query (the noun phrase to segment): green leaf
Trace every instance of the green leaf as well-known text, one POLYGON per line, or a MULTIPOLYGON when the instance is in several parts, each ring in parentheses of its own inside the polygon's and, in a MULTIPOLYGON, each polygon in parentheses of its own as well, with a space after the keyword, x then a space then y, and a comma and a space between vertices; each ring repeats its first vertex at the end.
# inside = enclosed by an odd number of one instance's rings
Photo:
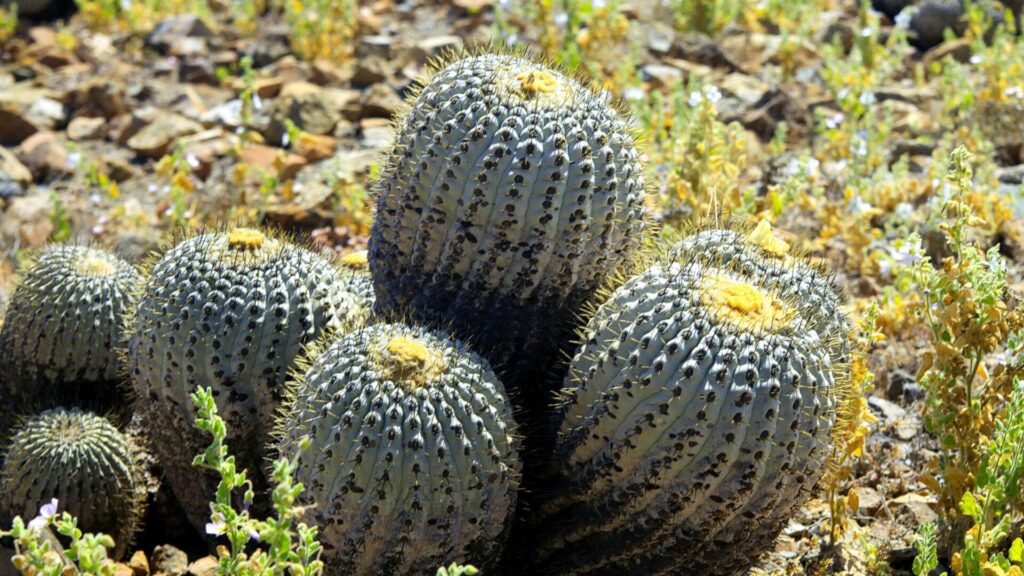
POLYGON ((960 502, 960 510, 966 515, 977 521, 982 519, 983 512, 980 506, 974 496, 972 492, 965 492, 960 502))
POLYGON ((1018 537, 1012 543, 1010 547, 1008 556, 1011 561, 1019 564, 1023 561, 1021 556, 1024 556, 1024 541, 1018 537))

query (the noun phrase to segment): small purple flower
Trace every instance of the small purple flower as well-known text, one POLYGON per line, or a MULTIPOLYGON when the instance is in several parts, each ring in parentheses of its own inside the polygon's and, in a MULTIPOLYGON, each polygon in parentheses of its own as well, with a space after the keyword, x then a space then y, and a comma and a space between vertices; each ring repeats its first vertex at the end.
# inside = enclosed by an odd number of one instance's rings
POLYGON ((213 521, 205 525, 205 531, 207 535, 219 536, 224 534, 226 530, 223 515, 217 514, 212 519, 213 521))
POLYGON ((49 524, 51 518, 56 515, 59 503, 58 498, 53 498, 49 503, 41 506, 39 511, 39 515, 31 520, 28 525, 29 529, 37 532, 41 530, 49 524))

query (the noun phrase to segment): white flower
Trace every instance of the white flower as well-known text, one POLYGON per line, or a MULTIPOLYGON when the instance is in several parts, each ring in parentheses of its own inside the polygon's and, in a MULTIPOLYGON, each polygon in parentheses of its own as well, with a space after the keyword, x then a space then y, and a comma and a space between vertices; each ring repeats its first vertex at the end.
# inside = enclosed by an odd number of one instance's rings
POLYGON ((825 119, 826 128, 830 129, 835 129, 839 127, 845 119, 845 115, 841 112, 838 113, 825 119))
POLYGON ((899 218, 903 220, 908 220, 912 217, 913 213, 913 206, 906 202, 901 202, 896 206, 894 210, 894 214, 899 218))
POLYGON ((567 13, 563 12, 559 12, 559 13, 555 15, 554 22, 557 26, 564 26, 568 23, 569 17, 567 13))
POLYGON ((282 141, 281 143, 283 148, 287 148, 289 146, 290 142, 290 135, 288 131, 287 130, 283 133, 282 137, 282 141))
POLYGON ((263 104, 262 100, 256 92, 253 92, 252 97, 252 102, 255 110, 259 111, 263 109, 263 104))
POLYGON ((694 91, 690 93, 688 101, 689 106, 694 107, 698 106, 701 102, 703 98, 702 94, 698 91, 694 91))
POLYGON ((979 54, 974 54, 969 58, 969 62, 972 64, 976 65, 981 63, 985 60, 984 59, 983 55, 979 54))
POLYGON ((58 498, 53 498, 49 503, 41 506, 39 511, 39 515, 34 518, 29 522, 28 527, 30 529, 37 532, 41 530, 49 524, 51 518, 56 515, 59 503, 58 498))
POLYGON ((89 201, 94 204, 99 204, 102 200, 102 199, 100 195, 96 193, 94 193, 89 196, 89 201))
POLYGON ((600 9, 604 8, 606 4, 606 0, 593 0, 592 5, 593 9, 600 9))
POLYGON ((186 161, 190 167, 194 169, 200 167, 200 162, 198 158, 192 153, 188 153, 185 157, 186 161))
POLYGON ((869 106, 877 102, 876 96, 873 92, 869 91, 865 91, 860 95, 859 100, 860 104, 864 106, 869 106))
POLYGON ((987 264, 990 270, 1000 274, 1004 274, 1006 270, 1006 263, 1004 259, 998 254, 994 254, 988 259, 987 264))
POLYGON ((892 262, 887 259, 880 259, 877 263, 879 270, 879 272, 883 278, 889 278, 891 274, 892 266, 892 262))
POLYGON ((511 46, 515 45, 518 39, 518 35, 513 33, 514 34, 510 34, 506 40, 506 45, 511 46))
POLYGON ((645 96, 644 89, 637 87, 627 88, 623 93, 623 98, 627 100, 634 101, 643 99, 645 96))
POLYGON ((897 27, 905 30, 910 28, 911 20, 911 13, 907 10, 903 10, 894 18, 894 23, 897 27))
POLYGON ((100 225, 96 225, 91 228, 91 232, 94 236, 98 236, 103 234, 105 229, 101 226, 100 225))
POLYGON ((904 267, 911 266, 923 257, 923 250, 919 244, 904 242, 898 245, 895 250, 891 250, 893 261, 897 264, 904 267))
POLYGON ((147 187, 148 192, 153 193, 157 192, 158 188, 157 184, 153 183, 150 183, 147 187))
POLYGON ((79 166, 82 157, 80 152, 71 152, 67 158, 67 164, 68 168, 73 169, 77 168, 79 166))
POLYGON ((226 525, 223 516, 220 514, 215 514, 212 518, 212 522, 205 524, 205 530, 206 534, 216 536, 223 535, 226 531, 226 525))
POLYGON ((872 205, 858 196, 852 196, 849 200, 847 204, 848 209, 857 214, 865 213, 873 209, 872 205))
POLYGON ((1011 86, 1004 91, 1004 95, 1009 98, 1013 98, 1024 99, 1024 90, 1019 86, 1011 86))
POLYGON ((860 36, 866 38, 871 37, 874 33, 874 29, 871 27, 866 27, 861 30, 860 36))
POLYGON ((721 100, 722 94, 717 87, 712 85, 705 88, 704 93, 705 97, 710 103, 714 104, 721 100))

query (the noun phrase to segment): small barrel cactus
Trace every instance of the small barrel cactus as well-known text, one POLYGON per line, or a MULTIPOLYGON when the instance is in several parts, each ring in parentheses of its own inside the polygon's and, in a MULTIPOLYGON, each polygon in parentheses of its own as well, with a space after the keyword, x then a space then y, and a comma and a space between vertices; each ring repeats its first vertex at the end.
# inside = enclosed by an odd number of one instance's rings
POLYGON ((210 386, 230 430, 229 443, 238 457, 238 466, 247 470, 258 491, 265 487, 263 473, 264 449, 272 431, 274 418, 285 392, 285 384, 304 348, 336 326, 345 300, 337 268, 327 258, 260 231, 240 227, 229 232, 204 234, 181 242, 156 262, 139 302, 129 341, 129 366, 139 408, 167 480, 195 527, 202 527, 209 518, 208 500, 216 488, 216 478, 191 469, 192 458, 206 447, 203 437, 194 431, 195 410, 190 396, 198 386, 210 386))
POLYGON ((764 283, 766 287, 777 290, 785 297, 805 301, 805 308, 811 316, 811 328, 816 330, 831 351, 834 367, 843 370, 850 362, 849 334, 851 327, 848 317, 842 309, 846 296, 834 277, 824 273, 811 265, 784 240, 776 234, 765 219, 752 228, 720 229, 702 230, 686 237, 673 248, 671 257, 680 262, 697 262, 718 268, 727 268, 745 278, 764 283))
POLYGON ((144 453, 130 437, 121 433, 105 418, 81 410, 57 407, 26 420, 18 427, 6 452, 5 464, 0 475, 0 508, 6 520, 16 515, 28 519, 36 515, 42 505, 57 499, 60 512, 67 511, 76 517, 83 531, 104 533, 113 537, 116 543, 115 555, 120 556, 127 549, 140 526, 152 483, 144 464, 144 453))
POLYGON ((57 245, 45 248, 30 265, 11 299, 0 334, 0 372, 4 377, 0 384, 0 419, 9 427, 20 412, 31 411, 65 402, 103 409, 115 408, 121 398, 117 387, 122 372, 118 354, 123 344, 122 318, 134 303, 140 278, 135 268, 114 255, 96 248, 74 245, 57 245))
POLYGON ((719 576, 745 573, 773 541, 796 506, 804 501, 823 470, 831 446, 836 407, 847 381, 836 378, 825 340, 832 337, 810 329, 816 299, 808 294, 788 296, 761 278, 744 277, 735 271, 667 258, 628 280, 597 311, 587 327, 586 340, 573 360, 564 391, 566 399, 555 454, 564 482, 543 508, 546 531, 538 558, 567 574, 693 573, 719 576))
POLYGON ((343 301, 341 305, 341 320, 345 327, 350 329, 360 326, 370 317, 376 301, 371 277, 369 271, 368 253, 364 250, 350 253, 339 259, 343 301))
POLYGON ((440 564, 469 561, 481 566, 492 564, 500 552, 504 534, 516 502, 516 480, 519 467, 512 409, 501 384, 485 360, 443 333, 399 324, 376 324, 356 331, 335 341, 314 362, 296 389, 295 398, 282 418, 280 453, 297 461, 296 479, 306 486, 299 503, 307 504, 306 520, 319 527, 327 573, 358 576, 381 574, 404 575, 433 573, 440 564))
POLYGON ((394 145, 377 187, 377 211, 370 238, 370 265, 380 309, 407 312, 416 320, 452 330, 461 338, 469 339, 495 364, 521 381, 519 367, 531 374, 556 355, 571 334, 574 316, 589 294, 631 257, 642 241, 644 184, 636 148, 624 118, 594 89, 543 65, 517 56, 488 54, 461 58, 433 74, 401 120, 394 145))

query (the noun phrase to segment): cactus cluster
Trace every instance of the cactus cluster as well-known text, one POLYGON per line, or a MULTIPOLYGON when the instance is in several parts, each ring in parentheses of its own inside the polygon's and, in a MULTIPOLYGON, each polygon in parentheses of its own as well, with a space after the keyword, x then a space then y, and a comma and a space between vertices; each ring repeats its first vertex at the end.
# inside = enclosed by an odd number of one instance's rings
POLYGON ((99 409, 113 408, 120 395, 118 388, 120 369, 118 353, 123 338, 122 318, 133 305, 140 277, 135 268, 111 253, 93 247, 74 245, 56 245, 43 250, 28 267, 8 306, 0 336, 0 421, 8 425, 25 412, 53 406, 63 402, 84 403, 99 409))
POLYGON ((479 566, 492 564, 500 553, 503 537, 516 504, 515 487, 519 465, 512 408, 502 386, 488 364, 464 344, 441 332, 399 324, 378 324, 359 329, 337 340, 318 357, 305 375, 282 422, 281 454, 298 462, 296 477, 307 488, 299 503, 309 505, 307 517, 320 527, 325 550, 324 559, 330 573, 355 575, 430 573, 443 563, 470 561, 479 566), (308 438, 308 446, 301 448, 301 439, 308 438))
POLYGON ((263 448, 270 439, 275 416, 285 392, 287 378, 303 348, 337 325, 339 316, 344 313, 345 293, 333 263, 316 253, 255 229, 237 228, 227 232, 202 234, 171 247, 152 267, 130 328, 129 365, 134 390, 139 399, 139 412, 149 430, 154 450, 165 470, 165 477, 194 525, 201 528, 208 520, 208 499, 217 487, 212 475, 198 475, 189 467, 195 455, 205 448, 204 440, 194 433, 195 410, 190 396, 199 385, 211 387, 231 432, 229 439, 237 454, 240 467, 247 468, 258 489, 266 486, 262 476, 263 448))
POLYGON ((132 438, 122 433, 103 417, 74 408, 68 409, 58 407, 41 413, 25 421, 17 430, 5 454, 5 464, 0 475, 0 511, 5 521, 16 515, 32 518, 43 504, 57 498, 61 511, 69 512, 77 518, 82 531, 99 532, 111 535, 116 543, 115 556, 120 556, 127 548, 140 527, 152 483, 143 464, 143 452, 132 438))
POLYGON ((381 309, 400 310, 416 320, 454 329, 459 336, 473 341, 498 367, 507 368, 542 366, 562 348, 571 329, 574 312, 607 275, 628 260, 641 241, 644 182, 638 154, 625 122, 601 93, 570 77, 519 56, 486 54, 458 60, 432 75, 399 123, 399 130, 377 188, 377 211, 370 238, 370 266, 381 309))
MULTIPOLYGON (((170 487, 196 528, 205 528, 218 479, 190 466, 207 442, 193 427, 197 412, 190 395, 207 386, 228 429, 227 442, 256 492, 255 515, 267 507, 266 457, 277 454, 293 464, 305 491, 295 494, 304 520, 319 528, 327 574, 424 574, 455 561, 496 568, 510 531, 530 573, 739 575, 757 560, 819 478, 830 450, 850 352, 842 294, 833 280, 798 255, 766 225, 700 230, 642 264, 644 183, 640 159, 625 119, 592 87, 520 55, 470 55, 435 72, 409 105, 377 186, 377 209, 368 251, 335 260, 260 230, 241 228, 189 237, 157 257, 143 282, 127 264, 90 248, 57 248, 42 254, 15 295, 0 335, 0 411, 47 387, 130 375, 137 417, 170 487), (559 388, 546 382, 561 352, 571 352, 574 331, 583 335, 559 388), (516 426, 513 412, 553 426, 516 426), (123 333, 129 334, 121 367, 114 351, 123 333)), ((14 439, 2 477, 4 510, 23 515, 55 495, 94 526, 129 540, 137 522, 142 481, 133 444, 110 424, 77 410, 58 409, 29 420, 14 439)))

